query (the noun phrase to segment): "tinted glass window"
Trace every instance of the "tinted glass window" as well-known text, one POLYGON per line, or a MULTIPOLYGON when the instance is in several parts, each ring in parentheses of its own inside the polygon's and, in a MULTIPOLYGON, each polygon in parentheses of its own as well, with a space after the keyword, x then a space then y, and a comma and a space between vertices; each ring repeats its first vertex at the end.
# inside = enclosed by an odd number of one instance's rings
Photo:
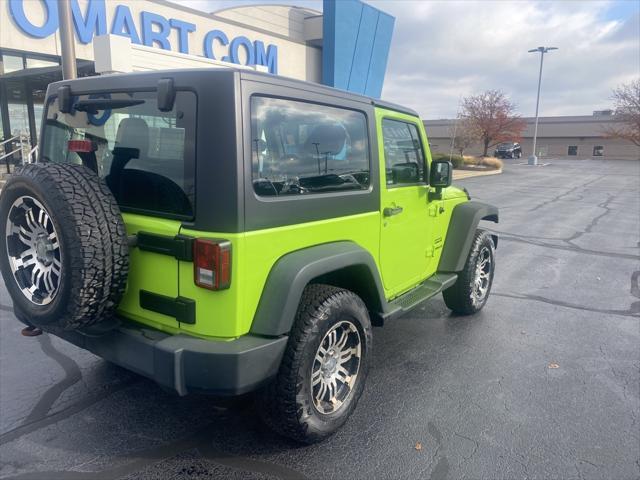
POLYGON ((578 152, 578 147, 576 146, 568 146, 568 155, 571 156, 576 156, 578 152))
POLYGON ((603 156, 604 154, 604 147, 602 146, 594 146, 593 149, 593 156, 603 156))
POLYGON ((158 111, 155 92, 103 94, 77 97, 71 114, 64 114, 58 111, 56 101, 48 104, 41 160, 54 162, 84 164, 91 167, 92 162, 99 175, 104 178, 123 210, 138 211, 151 214, 193 217, 194 189, 194 160, 193 149, 195 134, 196 97, 192 92, 178 92, 173 110, 168 112, 158 111), (68 140, 91 140, 96 150, 95 154, 77 153, 68 150, 68 140), (122 101, 108 108, 103 105, 93 105, 89 102, 99 100, 122 101))
POLYGON ((382 123, 386 172, 386 184, 390 186, 425 182, 425 161, 418 130, 415 124, 388 119, 384 119, 382 123))
POLYGON ((360 112, 315 104, 275 98, 253 97, 251 103, 252 177, 255 193, 267 196, 312 194, 330 192, 367 189, 369 185, 370 162, 366 120, 365 115, 360 112))

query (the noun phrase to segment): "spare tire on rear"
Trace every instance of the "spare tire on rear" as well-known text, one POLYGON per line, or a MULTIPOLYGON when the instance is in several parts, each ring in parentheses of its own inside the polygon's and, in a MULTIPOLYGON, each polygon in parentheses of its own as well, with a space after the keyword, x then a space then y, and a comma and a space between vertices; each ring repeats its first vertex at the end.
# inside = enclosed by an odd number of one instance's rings
POLYGON ((126 230, 117 202, 103 180, 91 170, 81 165, 43 163, 23 166, 10 177, 0 194, 0 269, 18 317, 34 325, 78 329, 112 317, 125 291, 129 264, 126 230))

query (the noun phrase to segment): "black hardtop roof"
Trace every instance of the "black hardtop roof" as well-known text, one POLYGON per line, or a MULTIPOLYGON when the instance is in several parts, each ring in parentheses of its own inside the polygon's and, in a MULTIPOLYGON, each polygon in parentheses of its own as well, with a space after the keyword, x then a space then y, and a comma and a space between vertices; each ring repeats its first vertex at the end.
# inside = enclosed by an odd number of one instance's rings
POLYGON ((344 90, 315 83, 286 77, 272 75, 267 73, 237 69, 243 78, 275 84, 284 85, 289 84, 293 87, 334 96, 338 96, 365 103, 372 104, 379 107, 400 112, 419 117, 417 112, 409 108, 403 106, 358 94, 344 90))
POLYGON ((155 87, 157 81, 164 78, 173 77, 176 82, 177 86, 189 84, 189 78, 213 75, 238 75, 243 79, 281 86, 285 86, 363 103, 419 117, 416 111, 396 104, 311 82, 245 69, 226 67, 213 67, 209 68, 177 69, 126 73, 109 74, 55 82, 49 85, 47 95, 56 94, 58 88, 65 85, 69 85, 73 94, 91 91, 143 88, 155 87))

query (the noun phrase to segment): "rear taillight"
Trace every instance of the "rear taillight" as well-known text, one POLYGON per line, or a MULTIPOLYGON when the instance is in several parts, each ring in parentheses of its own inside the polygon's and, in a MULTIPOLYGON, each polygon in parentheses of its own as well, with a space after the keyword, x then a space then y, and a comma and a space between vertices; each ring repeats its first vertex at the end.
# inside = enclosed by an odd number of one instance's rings
POLYGON ((231 242, 224 240, 216 240, 199 238, 194 241, 193 247, 194 267, 194 283, 200 287, 212 290, 219 290, 229 288, 231 276, 231 242))
POLYGON ((96 145, 90 140, 68 140, 68 149, 70 152, 83 153, 88 153, 96 151, 96 145))

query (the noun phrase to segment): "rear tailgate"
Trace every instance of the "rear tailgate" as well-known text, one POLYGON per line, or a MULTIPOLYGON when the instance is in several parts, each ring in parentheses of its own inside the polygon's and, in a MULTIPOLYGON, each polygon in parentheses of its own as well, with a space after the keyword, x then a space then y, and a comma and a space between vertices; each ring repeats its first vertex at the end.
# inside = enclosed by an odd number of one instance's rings
MULTIPOLYGON (((155 252, 140 245, 130 249, 130 268, 126 293, 119 307, 119 312, 124 315, 142 323, 152 325, 159 329, 171 331, 178 326, 178 319, 171 315, 167 308, 161 306, 162 300, 175 302, 178 295, 178 261, 174 256, 155 252)), ((180 221, 160 219, 152 217, 123 213, 128 235, 134 235, 138 234, 147 241, 154 238, 161 240, 174 238, 180 227, 180 221)))

